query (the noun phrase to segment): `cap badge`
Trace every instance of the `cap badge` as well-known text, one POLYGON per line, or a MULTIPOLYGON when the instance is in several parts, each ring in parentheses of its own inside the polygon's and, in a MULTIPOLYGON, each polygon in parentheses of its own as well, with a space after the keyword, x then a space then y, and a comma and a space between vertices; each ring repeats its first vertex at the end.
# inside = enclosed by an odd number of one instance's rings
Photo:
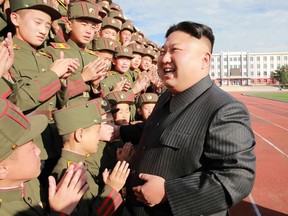
POLYGON ((89 8, 89 12, 90 14, 94 14, 95 10, 93 8, 89 8))
POLYGON ((147 99, 150 100, 152 100, 152 96, 151 95, 147 95, 147 99))
POLYGON ((124 52, 128 52, 128 49, 126 48, 123 49, 124 52))
POLYGON ((102 101, 101 104, 103 106, 107 106, 107 102, 106 101, 102 101))
POLYGON ((120 98, 122 99, 126 98, 125 94, 120 94, 120 98))

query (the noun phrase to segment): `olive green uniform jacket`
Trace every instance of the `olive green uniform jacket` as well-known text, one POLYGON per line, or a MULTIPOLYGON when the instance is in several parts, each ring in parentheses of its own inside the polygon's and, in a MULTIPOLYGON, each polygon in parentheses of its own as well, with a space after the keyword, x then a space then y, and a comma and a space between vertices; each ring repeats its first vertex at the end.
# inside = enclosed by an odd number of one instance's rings
POLYGON ((0 189, 0 215, 6 216, 10 215, 17 216, 23 215, 32 216, 46 216, 47 213, 42 206, 46 203, 42 203, 40 195, 40 187, 39 183, 37 179, 33 179, 24 183, 24 184, 16 188, 4 189, 0 189))
POLYGON ((79 60, 80 66, 72 75, 68 77, 66 85, 65 93, 60 95, 64 95, 63 102, 64 105, 70 105, 84 101, 90 100, 91 98, 90 94, 93 94, 91 87, 89 82, 85 83, 83 79, 81 74, 84 67, 88 64, 93 61, 97 59, 96 53, 86 48, 80 48, 73 40, 69 39, 66 43, 51 43, 51 46, 46 47, 46 52, 51 55, 54 61, 58 59, 60 55, 60 51, 64 51, 64 58, 76 58, 79 60))
MULTIPOLYGON (((104 189, 99 192, 99 187, 94 180, 93 175, 90 170, 88 165, 87 174, 87 180, 89 188, 85 193, 77 206, 72 214, 73 215, 85 216, 88 215, 102 215, 100 216, 108 215, 112 215, 113 213, 119 206, 122 202, 122 198, 120 194, 109 186, 105 185, 104 189)), ((71 164, 76 164, 80 162, 85 162, 87 156, 73 152, 68 150, 62 149, 62 155, 54 169, 52 174, 56 179, 58 183, 67 169, 71 164)))

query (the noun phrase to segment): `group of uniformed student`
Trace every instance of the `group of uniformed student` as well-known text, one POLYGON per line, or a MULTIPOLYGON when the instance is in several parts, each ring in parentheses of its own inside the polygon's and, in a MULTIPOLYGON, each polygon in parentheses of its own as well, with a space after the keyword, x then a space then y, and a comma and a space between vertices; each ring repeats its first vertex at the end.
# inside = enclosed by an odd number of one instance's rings
POLYGON ((119 5, 109 0, 4 0, 0 1, 1 6, 0 27, 1 44, 0 49, 0 196, 0 215, 120 215, 125 197, 125 183, 130 171, 129 165, 135 146, 131 143, 125 143, 112 137, 116 127, 146 120, 151 113, 160 95, 165 90, 157 72, 157 64, 158 46, 144 36, 142 32, 137 30, 131 21, 125 17, 119 5), (75 189, 71 189, 74 183, 75 189))

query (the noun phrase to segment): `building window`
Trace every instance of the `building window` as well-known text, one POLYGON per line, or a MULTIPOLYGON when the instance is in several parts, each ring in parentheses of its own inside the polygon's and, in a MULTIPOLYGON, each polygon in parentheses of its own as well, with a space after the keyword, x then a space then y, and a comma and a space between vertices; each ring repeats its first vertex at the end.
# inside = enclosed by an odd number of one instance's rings
POLYGON ((267 57, 265 55, 263 58, 264 61, 267 61, 267 57))
POLYGON ((257 64, 257 69, 260 69, 260 64, 257 64))
POLYGON ((261 72, 259 70, 257 73, 258 78, 260 75, 261 77, 261 72))
POLYGON ((250 68, 253 69, 254 67, 254 65, 252 64, 250 64, 250 68))
POLYGON ((267 74, 267 71, 264 71, 263 74, 265 76, 267 76, 268 72, 267 74))
POLYGON ((267 64, 264 64, 263 67, 265 69, 267 69, 267 64))
POLYGON ((274 69, 274 64, 271 64, 270 67, 272 69, 274 69))
POLYGON ((257 61, 260 61, 260 57, 257 57, 257 61))
POLYGON ((259 79, 257 79, 257 83, 261 83, 261 80, 259 79))
POLYGON ((264 79, 264 83, 267 83, 267 79, 264 79))
POLYGON ((252 57, 250 57, 250 61, 253 61, 255 59, 252 57))
POLYGON ((286 56, 284 56, 284 60, 288 60, 288 57, 286 56))
POLYGON ((277 60, 280 61, 281 60, 281 56, 277 56, 277 60))
POLYGON ((274 60, 274 56, 270 56, 270 60, 273 61, 274 60))
POLYGON ((251 76, 254 76, 254 72, 250 72, 251 76))

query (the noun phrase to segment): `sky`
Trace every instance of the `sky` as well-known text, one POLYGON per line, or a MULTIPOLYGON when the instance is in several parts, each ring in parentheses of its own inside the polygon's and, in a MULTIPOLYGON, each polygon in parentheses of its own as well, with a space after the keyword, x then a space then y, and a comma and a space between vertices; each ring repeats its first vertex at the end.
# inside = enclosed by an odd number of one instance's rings
POLYGON ((191 21, 205 24, 212 28, 215 36, 215 43, 213 53, 232 52, 254 52, 258 53, 269 52, 288 52, 288 0, 113 0, 113 2, 119 4, 124 14, 127 18, 132 20, 135 26, 144 33, 146 37, 159 45, 164 44, 166 31, 172 25, 182 21, 191 21))

